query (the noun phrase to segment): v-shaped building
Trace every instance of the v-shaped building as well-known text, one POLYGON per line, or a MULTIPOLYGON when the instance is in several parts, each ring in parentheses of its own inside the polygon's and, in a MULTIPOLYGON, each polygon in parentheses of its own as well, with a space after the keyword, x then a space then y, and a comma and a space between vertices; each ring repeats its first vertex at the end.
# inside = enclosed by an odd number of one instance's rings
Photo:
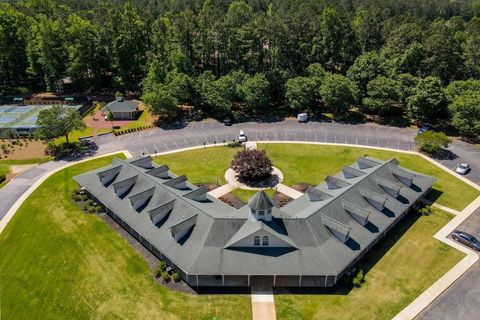
POLYGON ((209 195, 206 187, 197 187, 190 183, 184 175, 178 176, 169 171, 167 166, 158 166, 150 156, 126 160, 114 159, 110 166, 79 175, 74 178, 103 207, 107 213, 143 245, 180 275, 191 287, 210 286, 248 286, 256 280, 274 286, 294 287, 299 286, 330 287, 395 225, 431 188, 436 179, 400 167, 396 159, 385 161, 363 157, 334 176, 328 176, 323 183, 307 191, 304 195, 281 208, 276 208, 265 192, 260 191, 242 208, 236 209, 209 195))

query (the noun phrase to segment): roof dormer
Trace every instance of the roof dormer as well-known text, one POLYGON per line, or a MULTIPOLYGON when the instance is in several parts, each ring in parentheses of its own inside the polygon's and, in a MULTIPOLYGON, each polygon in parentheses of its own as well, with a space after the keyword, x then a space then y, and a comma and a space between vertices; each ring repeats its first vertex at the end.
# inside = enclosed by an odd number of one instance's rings
POLYGON ((250 220, 257 220, 272 221, 272 209, 274 206, 273 202, 263 190, 256 193, 249 201, 248 205, 250 209, 250 220))

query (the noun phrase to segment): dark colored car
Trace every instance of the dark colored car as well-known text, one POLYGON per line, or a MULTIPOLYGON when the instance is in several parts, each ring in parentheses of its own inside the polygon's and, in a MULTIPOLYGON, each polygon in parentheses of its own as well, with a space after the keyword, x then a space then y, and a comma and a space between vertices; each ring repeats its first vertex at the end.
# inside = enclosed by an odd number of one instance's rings
POLYGON ((456 230, 451 233, 452 238, 457 241, 474 249, 475 250, 480 251, 480 242, 472 235, 468 233, 463 231, 456 230))
POLYGON ((433 127, 427 124, 423 125, 418 131, 418 134, 425 133, 423 132, 429 131, 433 129, 433 127))
POLYGON ((232 121, 231 118, 228 117, 223 120, 223 124, 226 126, 230 126, 232 125, 232 121))

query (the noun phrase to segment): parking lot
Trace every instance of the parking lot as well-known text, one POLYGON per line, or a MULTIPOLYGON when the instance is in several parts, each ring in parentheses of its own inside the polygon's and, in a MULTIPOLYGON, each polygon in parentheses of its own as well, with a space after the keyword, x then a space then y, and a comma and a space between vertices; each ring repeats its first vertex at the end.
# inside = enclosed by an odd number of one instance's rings
MULTIPOLYGON (((449 288, 444 292, 419 315, 414 319, 418 320, 447 320, 451 319, 474 320, 479 319, 480 311, 480 262, 478 262, 473 266, 464 274, 449 288)), ((480 239, 480 209, 478 209, 456 229, 465 231, 480 239)))

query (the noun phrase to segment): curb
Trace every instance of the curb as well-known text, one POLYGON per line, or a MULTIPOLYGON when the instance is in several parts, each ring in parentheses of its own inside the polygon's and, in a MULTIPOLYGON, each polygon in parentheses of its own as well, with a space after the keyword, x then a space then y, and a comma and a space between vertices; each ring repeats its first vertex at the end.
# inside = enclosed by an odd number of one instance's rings
POLYGON ((115 154, 122 153, 128 158, 131 158, 132 156, 128 150, 119 150, 121 151, 113 152, 88 158, 77 161, 72 162, 65 165, 57 168, 49 172, 42 176, 29 187, 16 202, 12 205, 7 213, 0 221, 0 235, 6 227, 17 211, 26 199, 47 179, 52 175, 66 168, 77 164, 104 157, 110 156, 115 154))

